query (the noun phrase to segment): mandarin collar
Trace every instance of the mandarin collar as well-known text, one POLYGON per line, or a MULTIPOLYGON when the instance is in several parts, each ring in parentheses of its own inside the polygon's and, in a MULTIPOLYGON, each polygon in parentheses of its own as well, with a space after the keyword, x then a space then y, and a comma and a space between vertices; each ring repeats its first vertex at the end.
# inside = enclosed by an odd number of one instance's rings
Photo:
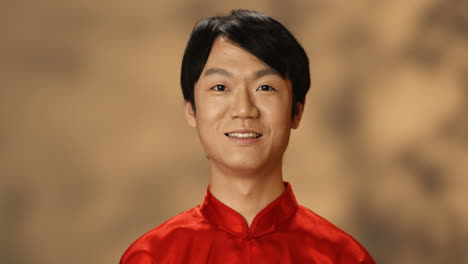
POLYGON ((279 224, 291 217, 298 210, 298 205, 289 182, 283 182, 285 186, 285 189, 283 193, 258 213, 253 220, 249 229, 246 221, 243 216, 214 197, 210 190, 210 185, 208 185, 204 199, 200 207, 201 213, 206 217, 209 222, 218 228, 239 237, 246 238, 256 238, 272 232, 276 230, 279 224))

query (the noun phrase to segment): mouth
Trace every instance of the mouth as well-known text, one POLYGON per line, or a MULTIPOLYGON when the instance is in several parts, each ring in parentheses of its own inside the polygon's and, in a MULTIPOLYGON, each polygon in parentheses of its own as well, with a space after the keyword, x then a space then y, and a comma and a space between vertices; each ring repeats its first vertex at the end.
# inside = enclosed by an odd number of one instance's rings
POLYGON ((224 133, 224 135, 234 140, 242 140, 257 139, 262 137, 262 134, 257 132, 253 130, 245 129, 238 129, 240 130, 229 131, 231 132, 224 133))
POLYGON ((252 131, 244 131, 240 132, 240 131, 238 132, 231 132, 225 133, 225 135, 231 138, 245 139, 254 138, 259 138, 263 135, 262 134, 252 131))

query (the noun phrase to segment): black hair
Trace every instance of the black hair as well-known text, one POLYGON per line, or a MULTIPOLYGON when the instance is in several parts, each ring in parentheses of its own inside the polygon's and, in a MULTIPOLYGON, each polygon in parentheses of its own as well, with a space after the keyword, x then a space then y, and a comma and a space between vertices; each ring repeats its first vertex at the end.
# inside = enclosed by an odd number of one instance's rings
POLYGON ((195 111, 194 85, 198 80, 203 70, 215 39, 220 36, 222 36, 238 45, 278 72, 285 79, 292 81, 293 97, 293 104, 292 115, 296 114, 296 102, 304 103, 306 94, 310 86, 309 60, 304 50, 292 34, 279 22, 272 18, 257 12, 253 11, 238 9, 239 10, 232 10, 229 15, 206 18, 197 23, 193 29, 183 57, 181 73, 181 86, 185 102, 190 101, 193 109, 195 111))

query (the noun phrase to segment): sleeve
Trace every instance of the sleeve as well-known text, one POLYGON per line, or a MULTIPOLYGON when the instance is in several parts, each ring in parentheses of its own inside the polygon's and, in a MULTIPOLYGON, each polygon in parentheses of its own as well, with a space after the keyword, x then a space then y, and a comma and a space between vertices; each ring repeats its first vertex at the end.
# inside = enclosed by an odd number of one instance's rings
POLYGON ((375 260, 369 255, 367 255, 365 259, 361 262, 359 263, 364 264, 376 264, 375 260))
POLYGON ((142 251, 137 251, 133 252, 129 255, 124 255, 121 260, 119 264, 156 264, 156 262, 153 257, 148 253, 150 252, 142 251))
POLYGON ((360 255, 360 261, 357 263, 362 264, 376 264, 375 260, 373 258, 367 251, 367 250, 360 245, 359 245, 361 250, 360 255))

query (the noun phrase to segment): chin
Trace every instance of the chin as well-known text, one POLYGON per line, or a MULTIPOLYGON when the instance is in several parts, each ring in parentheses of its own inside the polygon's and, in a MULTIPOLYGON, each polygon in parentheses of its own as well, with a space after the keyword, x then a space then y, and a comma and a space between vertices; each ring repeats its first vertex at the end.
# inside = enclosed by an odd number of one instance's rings
POLYGON ((227 160, 223 161, 224 166, 225 166, 233 170, 238 170, 239 172, 243 172, 256 171, 265 166, 265 162, 263 160, 255 159, 246 159, 245 157, 241 157, 243 158, 227 160))

